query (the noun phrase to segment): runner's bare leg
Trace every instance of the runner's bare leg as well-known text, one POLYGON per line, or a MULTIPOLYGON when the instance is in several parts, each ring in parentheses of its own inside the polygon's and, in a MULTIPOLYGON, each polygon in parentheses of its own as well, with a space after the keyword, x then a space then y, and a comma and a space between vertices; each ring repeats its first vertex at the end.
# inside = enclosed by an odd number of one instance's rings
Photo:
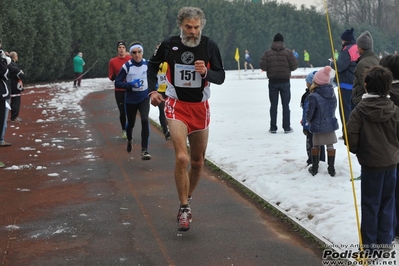
POLYGON ((207 129, 190 134, 188 137, 190 145, 191 165, 189 172, 189 176, 190 184, 189 188, 188 195, 192 195, 192 194, 198 183, 203 169, 204 163, 205 154, 207 146, 209 133, 208 127, 207 129))
POLYGON ((182 206, 188 204, 188 194, 190 183, 188 174, 187 170, 190 159, 188 152, 187 145, 187 135, 188 133, 186 125, 181 121, 169 119, 167 119, 172 142, 174 146, 175 154, 175 168, 174 172, 176 185, 179 199, 182 206))

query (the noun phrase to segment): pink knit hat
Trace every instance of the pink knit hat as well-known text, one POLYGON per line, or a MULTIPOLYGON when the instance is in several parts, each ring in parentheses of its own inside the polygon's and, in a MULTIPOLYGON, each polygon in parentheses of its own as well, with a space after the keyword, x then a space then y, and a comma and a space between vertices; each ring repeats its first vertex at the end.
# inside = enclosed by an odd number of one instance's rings
POLYGON ((314 79, 313 80, 316 84, 320 85, 329 84, 330 82, 330 77, 331 67, 329 66, 325 66, 324 68, 320 70, 314 75, 314 79))

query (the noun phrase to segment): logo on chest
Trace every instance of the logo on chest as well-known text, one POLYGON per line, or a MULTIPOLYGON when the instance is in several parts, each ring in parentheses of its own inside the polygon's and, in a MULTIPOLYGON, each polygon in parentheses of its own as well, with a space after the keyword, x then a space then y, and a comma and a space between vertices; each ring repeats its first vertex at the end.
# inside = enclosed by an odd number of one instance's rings
POLYGON ((184 52, 183 52, 181 56, 181 59, 184 64, 192 64, 194 61, 194 54, 192 52, 188 51, 184 52))

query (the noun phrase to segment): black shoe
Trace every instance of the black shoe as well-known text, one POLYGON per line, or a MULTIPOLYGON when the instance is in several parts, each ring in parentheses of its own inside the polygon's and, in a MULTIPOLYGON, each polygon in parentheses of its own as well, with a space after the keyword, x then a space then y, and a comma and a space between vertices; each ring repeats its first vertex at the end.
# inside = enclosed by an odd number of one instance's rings
POLYGON ((312 173, 312 176, 315 176, 318 172, 318 166, 313 166, 313 165, 309 167, 308 170, 311 175, 312 173))
POLYGON ((18 117, 14 119, 11 119, 11 122, 16 122, 21 123, 22 121, 22 119, 18 117))
POLYGON ((289 130, 285 130, 284 133, 288 134, 286 133, 292 133, 293 131, 293 129, 291 127, 289 130))
POLYGON ((276 134, 277 130, 273 130, 271 129, 270 128, 269 133, 274 134, 276 134))
POLYGON ((148 150, 142 150, 141 153, 141 160, 151 160, 151 155, 146 151, 148 150))
POLYGON ((334 177, 336 174, 336 172, 334 166, 330 167, 330 165, 327 169, 330 176, 334 177))
POLYGON ((128 141, 127 144, 127 148, 126 149, 128 153, 130 153, 132 149, 132 145, 131 141, 128 141))

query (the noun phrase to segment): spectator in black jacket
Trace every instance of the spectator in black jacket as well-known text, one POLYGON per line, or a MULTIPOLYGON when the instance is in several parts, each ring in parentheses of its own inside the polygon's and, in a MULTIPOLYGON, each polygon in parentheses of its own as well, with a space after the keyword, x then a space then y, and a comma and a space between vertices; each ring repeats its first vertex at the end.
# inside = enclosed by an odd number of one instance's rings
MULTIPOLYGON (((2 49, 1 45, 1 41, 0 44, 0 135, 2 135, 3 128, 4 122, 5 124, 6 99, 9 95, 9 90, 7 84, 9 71, 8 68, 9 63, 10 64, 11 60, 5 53, 2 49)), ((0 161, 0 167, 4 167, 4 163, 0 161)))
MULTIPOLYGON (((5 134, 7 127, 7 121, 9 112, 9 108, 6 107, 5 109, 4 120, 3 124, 0 124, 1 127, 2 125, 2 132, 0 135, 0 147, 12 146, 11 145, 11 144, 5 141, 5 134)), ((4 98, 6 103, 6 106, 10 107, 10 101, 11 101, 10 97, 11 93, 7 93, 9 94, 4 98)), ((10 82, 9 78, 6 83, 8 89, 11 90, 10 82)), ((11 62, 11 58, 8 57, 10 55, 5 51, 5 56, 6 54, 9 59, 10 63, 11 62)))
POLYGON ((12 60, 12 61, 9 66, 10 73, 11 87, 11 121, 14 122, 22 122, 22 120, 19 116, 20 109, 21 103, 21 96, 23 89, 23 85, 22 81, 25 77, 25 73, 21 70, 17 64, 18 59, 18 55, 17 53, 13 51, 14 52, 10 52, 10 56, 12 60))
MULTIPOLYGON (((336 65, 338 70, 339 87, 342 100, 344 114, 342 114, 341 109, 341 100, 339 111, 342 124, 343 126, 348 120, 351 112, 355 106, 352 101, 352 92, 354 77, 354 73, 359 55, 358 49, 354 35, 354 29, 352 28, 344 31, 341 36, 342 48, 338 57, 336 61, 336 65)), ((334 70, 335 66, 333 59, 330 59, 331 64, 330 65, 334 70)), ((342 136, 344 136, 344 126, 341 127, 343 132, 342 136)), ((336 78, 333 82, 337 82, 336 78)))

